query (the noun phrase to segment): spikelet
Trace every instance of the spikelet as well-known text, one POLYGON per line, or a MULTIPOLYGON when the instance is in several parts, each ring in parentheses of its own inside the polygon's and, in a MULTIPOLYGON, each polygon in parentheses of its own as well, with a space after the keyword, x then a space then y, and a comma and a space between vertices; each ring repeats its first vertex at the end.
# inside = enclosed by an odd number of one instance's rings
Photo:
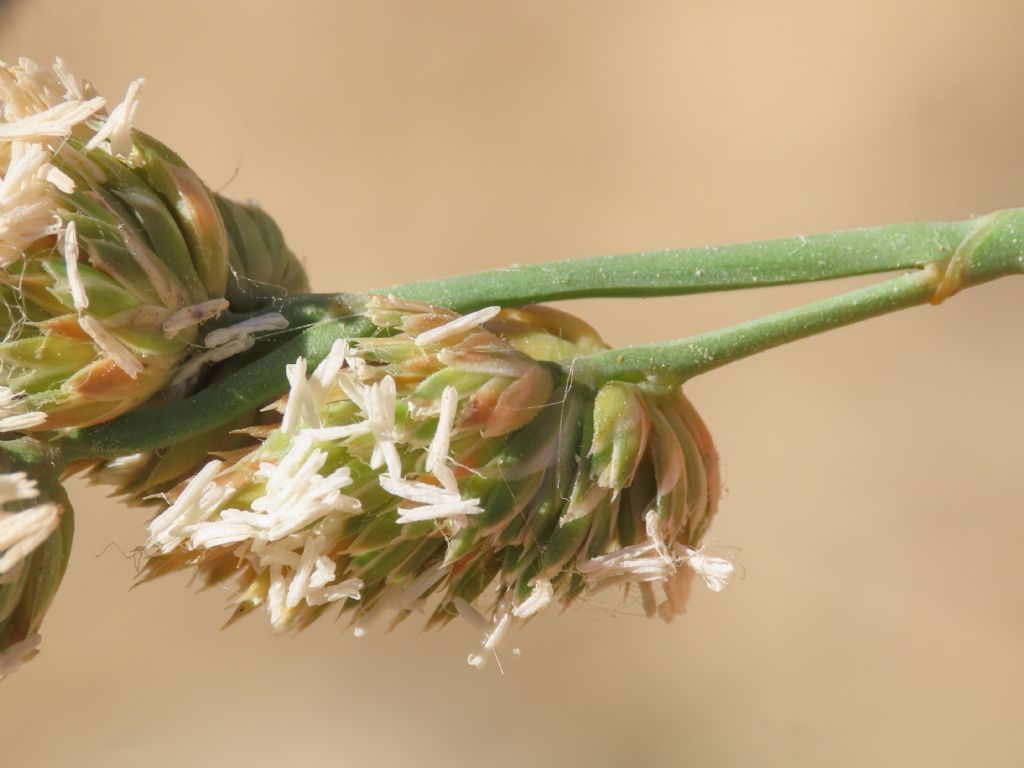
POLYGON ((425 614, 427 626, 438 626, 461 614, 485 632, 482 649, 469 662, 481 666, 511 628, 555 603, 564 605, 611 586, 637 585, 646 612, 667 620, 683 610, 690 580, 697 572, 713 590, 723 587, 733 566, 699 548, 719 498, 717 457, 704 424, 679 390, 617 381, 592 389, 571 380, 571 358, 603 346, 596 334, 579 320, 542 306, 502 311, 494 307, 465 316, 413 302, 370 296, 366 313, 378 329, 372 337, 340 341, 313 372, 301 358, 288 368, 289 393, 273 406, 280 421, 245 432, 253 445, 209 461, 166 496, 168 504, 150 523, 143 579, 194 566, 206 584, 233 583, 235 618, 263 605, 277 630, 304 627, 336 603, 360 635, 383 618, 392 626, 415 612, 425 614))
POLYGON ((250 311, 268 297, 305 286, 305 275, 272 221, 255 207, 225 201, 209 191, 191 169, 165 145, 133 128, 143 81, 132 82, 122 102, 108 110, 106 101, 72 75, 61 60, 46 68, 24 58, 14 65, 0 64, 0 335, 0 432, 25 432, 84 426, 105 421, 145 401, 174 378, 187 357, 210 353, 188 372, 247 348, 244 340, 215 350, 203 350, 201 326, 228 311, 250 311))

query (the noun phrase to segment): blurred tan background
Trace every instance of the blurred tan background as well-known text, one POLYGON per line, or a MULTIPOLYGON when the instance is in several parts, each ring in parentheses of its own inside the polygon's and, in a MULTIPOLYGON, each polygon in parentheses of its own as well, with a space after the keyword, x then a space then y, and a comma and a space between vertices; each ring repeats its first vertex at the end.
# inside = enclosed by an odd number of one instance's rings
MULTIPOLYGON (((135 567, 123 554, 140 543, 146 514, 109 504, 98 490, 76 486, 79 532, 70 573, 46 624, 40 659, 0 686, 0 762, 4 767, 241 765, 508 766, 1024 765, 1024 572, 1019 565, 1024 542, 1022 281, 981 287, 936 308, 915 310, 791 346, 708 375, 688 388, 720 443, 729 487, 712 541, 740 548, 746 578, 721 595, 698 590, 687 615, 669 627, 597 606, 541 618, 516 638, 523 654, 479 673, 464 663, 478 636, 465 626, 423 636, 411 628, 358 640, 327 622, 298 637, 274 637, 259 617, 221 633, 223 594, 192 594, 181 577, 130 591, 135 567)), ((918 219, 960 218, 1024 200, 1024 4, 1010 0, 860 0, 856 2, 263 2, 21 1, 0 21, 0 58, 63 56, 114 101, 133 77, 148 78, 139 124, 176 148, 213 187, 260 200, 278 219, 321 289, 365 289, 413 279, 545 259, 769 237, 918 219)), ((847 286, 833 285, 673 300, 581 302, 574 307, 619 344, 681 336, 801 302, 847 286)))

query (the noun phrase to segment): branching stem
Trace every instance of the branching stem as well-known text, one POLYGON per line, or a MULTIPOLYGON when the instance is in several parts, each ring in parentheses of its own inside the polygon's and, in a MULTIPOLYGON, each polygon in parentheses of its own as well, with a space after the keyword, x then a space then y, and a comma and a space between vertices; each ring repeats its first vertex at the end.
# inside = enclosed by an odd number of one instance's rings
POLYGON ((610 350, 574 360, 574 373, 580 380, 596 382, 614 379, 639 380, 653 377, 679 383, 731 362, 786 343, 898 310, 929 303, 937 304, 962 289, 1009 275, 1024 273, 1024 211, 1013 210, 999 212, 973 220, 961 240, 945 259, 928 264, 922 269, 835 297, 682 340, 610 350))

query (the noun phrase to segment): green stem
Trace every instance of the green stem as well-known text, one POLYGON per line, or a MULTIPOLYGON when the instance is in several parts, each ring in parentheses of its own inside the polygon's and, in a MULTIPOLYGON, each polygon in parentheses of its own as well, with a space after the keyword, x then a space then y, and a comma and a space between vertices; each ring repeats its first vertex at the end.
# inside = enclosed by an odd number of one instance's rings
POLYGON ((754 242, 578 259, 515 267, 388 287, 376 292, 394 294, 465 312, 491 305, 514 306, 547 301, 599 297, 646 297, 690 294, 819 281, 884 272, 920 268, 932 262, 948 258, 977 224, 978 219, 954 222, 914 223, 754 242))
POLYGON ((7 472, 33 470, 42 476, 55 475, 54 471, 58 464, 59 451, 35 438, 31 437, 23 437, 0 441, 0 472, 7 472))
POLYGON ((877 316, 927 302, 935 291, 935 280, 921 270, 855 291, 723 329, 675 341, 609 350, 577 359, 572 368, 574 378, 590 385, 611 380, 663 379, 674 385, 726 364, 774 347, 877 316))

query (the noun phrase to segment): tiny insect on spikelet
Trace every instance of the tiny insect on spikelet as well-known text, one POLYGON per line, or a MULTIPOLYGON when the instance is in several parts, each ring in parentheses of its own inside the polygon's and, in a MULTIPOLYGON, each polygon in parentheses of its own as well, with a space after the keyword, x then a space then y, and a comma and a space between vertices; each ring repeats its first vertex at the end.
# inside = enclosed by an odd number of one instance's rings
POLYGON ((713 589, 722 588, 733 567, 698 548, 719 496, 717 458, 705 427, 678 388, 616 382, 593 389, 578 383, 560 362, 603 345, 593 331, 576 319, 541 306, 501 312, 497 307, 465 315, 389 297, 372 296, 365 309, 378 335, 339 342, 313 372, 301 358, 288 368, 290 392, 275 405, 280 421, 247 431, 258 443, 212 460, 168 497, 172 503, 150 523, 144 579, 194 566, 208 584, 234 580, 237 616, 264 605, 275 629, 305 627, 336 602, 361 635, 382 618, 393 626, 414 612, 425 612, 428 626, 440 625, 461 614, 485 630, 483 649, 469 660, 481 666, 509 629, 555 602, 565 604, 613 585, 636 585, 647 613, 668 619, 683 610, 691 576, 696 570, 713 589))
MULTIPOLYGON (((175 377, 184 378, 181 365, 199 344, 199 327, 230 309, 243 312, 253 308, 253 296, 306 288, 305 275, 273 222, 254 206, 233 203, 211 193, 180 158, 156 140, 132 128, 142 81, 132 82, 123 101, 107 113, 105 100, 72 75, 60 59, 50 69, 22 59, 16 66, 0 63, 0 326, 0 431, 34 431, 83 426, 105 421, 145 401, 175 377)), ((240 351, 251 339, 237 337, 199 357, 184 373, 194 373, 202 363, 240 351)))

